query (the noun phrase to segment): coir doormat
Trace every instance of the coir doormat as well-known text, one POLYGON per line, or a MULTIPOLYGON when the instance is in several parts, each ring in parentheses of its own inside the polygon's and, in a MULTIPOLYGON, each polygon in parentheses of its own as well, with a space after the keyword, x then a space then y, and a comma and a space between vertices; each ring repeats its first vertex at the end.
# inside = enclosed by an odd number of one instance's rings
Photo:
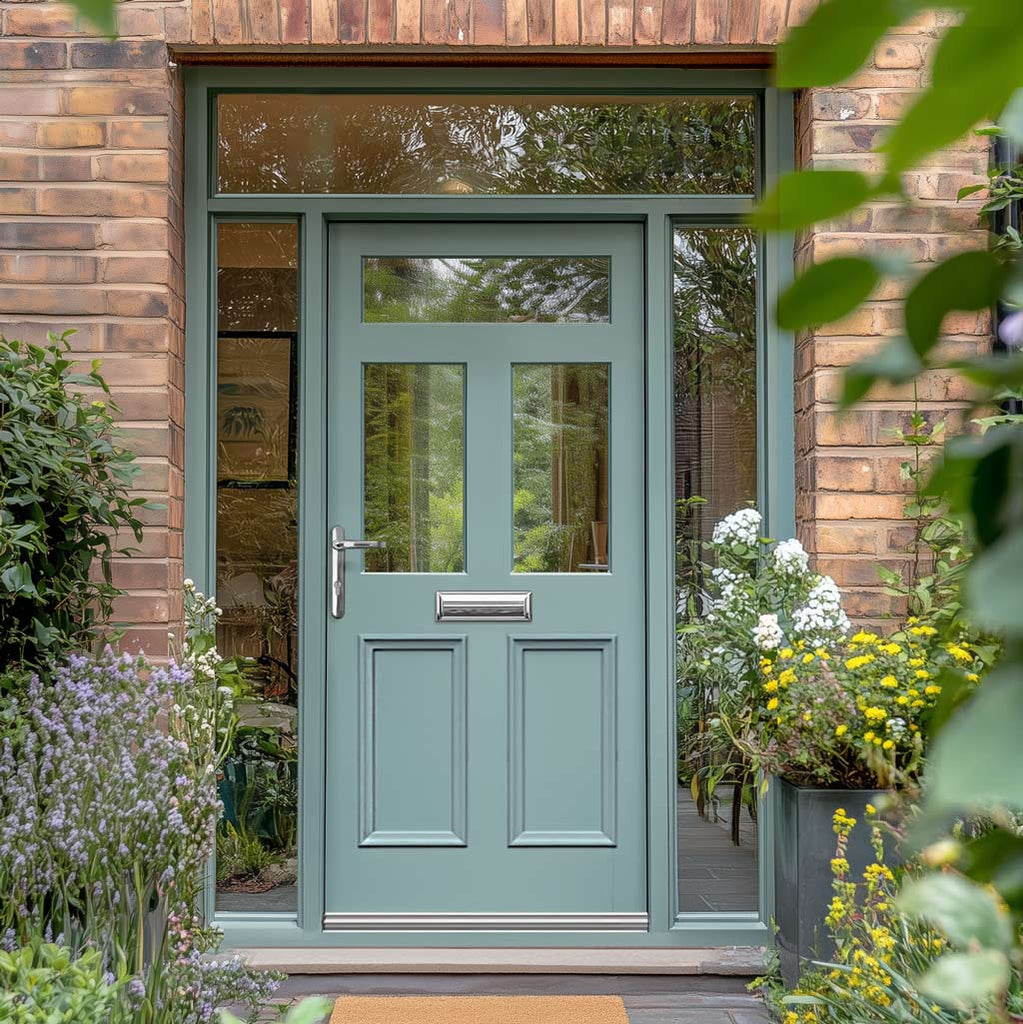
POLYGON ((342 996, 336 1003, 329 1024, 629 1024, 622 998, 617 996, 342 996))

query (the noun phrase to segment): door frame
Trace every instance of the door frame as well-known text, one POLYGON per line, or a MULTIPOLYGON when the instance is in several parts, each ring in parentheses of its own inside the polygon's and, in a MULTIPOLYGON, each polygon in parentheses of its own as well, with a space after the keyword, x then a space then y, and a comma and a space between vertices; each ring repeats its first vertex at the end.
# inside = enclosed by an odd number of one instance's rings
MULTIPOLYGON (((185 446, 187 474, 185 493, 185 572, 207 594, 215 581, 215 455, 216 221, 297 222, 299 233, 299 606, 304 609, 298 647, 302 678, 299 712, 299 901, 297 913, 214 913, 212 865, 204 902, 205 914, 224 932, 226 946, 577 946, 693 947, 765 944, 773 911, 773 818, 770 795, 760 817, 759 913, 679 913, 676 846, 675 764, 673 456, 672 435, 671 262, 673 226, 723 227, 742 223, 754 201, 743 196, 447 196, 215 195, 213 188, 214 101, 217 91, 394 90, 394 71, 383 68, 273 68, 187 68, 185 103, 185 189, 186 275, 185 446), (325 446, 318 435, 326 421, 326 346, 329 224, 347 220, 523 220, 629 221, 643 224, 645 241, 646 393, 647 842, 648 932, 638 933, 363 934, 323 932, 324 880, 325 695, 327 568, 324 535, 327 523, 325 446)), ((770 536, 794 534, 794 361, 792 336, 778 330, 768 313, 792 271, 792 237, 774 236, 758 244, 758 500, 770 536)), ((791 95, 768 87, 764 72, 606 68, 597 70, 531 70, 531 88, 550 92, 623 93, 651 92, 750 93, 757 97, 759 113, 758 190, 792 167, 794 151, 791 95)), ((521 92, 521 74, 512 69, 404 69, 402 92, 521 92)))

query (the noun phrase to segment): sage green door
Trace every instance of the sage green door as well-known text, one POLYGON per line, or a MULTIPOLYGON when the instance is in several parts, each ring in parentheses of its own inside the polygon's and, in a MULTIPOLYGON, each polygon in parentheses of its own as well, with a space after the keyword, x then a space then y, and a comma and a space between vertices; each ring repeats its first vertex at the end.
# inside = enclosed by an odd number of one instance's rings
POLYGON ((647 930, 643 271, 642 227, 627 223, 335 224, 329 252, 328 405, 328 528, 323 534, 335 571, 328 625, 325 928, 342 931, 508 933, 647 930), (384 542, 386 549, 330 545, 334 540, 384 542))

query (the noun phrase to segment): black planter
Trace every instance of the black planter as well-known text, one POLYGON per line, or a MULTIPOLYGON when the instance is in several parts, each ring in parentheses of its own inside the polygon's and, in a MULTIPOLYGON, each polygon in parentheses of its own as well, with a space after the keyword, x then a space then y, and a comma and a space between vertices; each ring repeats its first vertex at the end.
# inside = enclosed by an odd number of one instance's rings
POLYGON ((851 877, 859 881, 866 866, 875 859, 870 842, 870 831, 864 824, 867 803, 877 803, 881 795, 878 791, 795 787, 780 779, 772 779, 770 785, 777 788, 776 800, 774 877, 775 881, 775 921, 782 972, 787 988, 797 984, 801 960, 828 959, 834 949, 824 924, 832 897, 832 873, 830 863, 835 855, 837 838, 833 830, 833 815, 839 807, 858 822, 850 835, 846 857, 850 865, 851 877))

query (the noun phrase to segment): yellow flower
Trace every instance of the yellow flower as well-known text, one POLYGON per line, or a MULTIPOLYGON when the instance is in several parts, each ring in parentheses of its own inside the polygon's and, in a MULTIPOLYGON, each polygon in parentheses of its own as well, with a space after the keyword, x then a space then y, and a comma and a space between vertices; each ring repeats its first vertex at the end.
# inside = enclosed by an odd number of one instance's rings
POLYGON ((886 688, 898 688, 898 681, 894 675, 889 674, 883 677, 880 681, 880 685, 886 688))
POLYGON ((913 701, 911 706, 914 708, 921 708, 925 706, 925 701, 918 699, 913 701))
POLYGON ((883 744, 883 749, 887 750, 891 750, 896 745, 892 739, 886 739, 883 744))
POLYGON ((898 644, 894 642, 890 642, 886 644, 881 645, 879 649, 886 654, 893 655, 901 653, 902 647, 898 644))
POLYGON ((815 649, 814 654, 823 660, 827 660, 830 656, 826 649, 821 647, 815 649))
POLYGON ((919 621, 917 616, 910 616, 907 620, 908 624, 913 625, 919 621))
POLYGON ((896 698, 896 703, 901 706, 906 706, 909 702, 909 696, 901 695, 896 698))
POLYGON ((805 653, 801 661, 805 664, 811 664, 814 660, 814 654, 810 653, 805 653))
POLYGON ((915 673, 915 677, 921 679, 930 679, 930 674, 927 670, 923 669, 918 669, 915 673))
POLYGON ((848 730, 848 726, 845 724, 841 724, 836 727, 835 731, 835 735, 839 737, 843 736, 848 730))
POLYGON ((874 706, 865 708, 863 713, 869 722, 880 722, 885 720, 888 716, 887 712, 884 708, 874 706))
POLYGON ((777 709, 779 705, 779 699, 776 697, 772 697, 767 703, 766 707, 768 711, 772 711, 777 709))
POLYGON ((848 659, 845 663, 846 669, 854 670, 869 664, 875 660, 874 654, 866 654, 864 655, 858 655, 848 659))
POLYGON ((778 675, 778 681, 783 688, 796 681, 797 677, 795 671, 790 668, 786 668, 778 675))
POLYGON ((971 682, 979 682, 979 675, 975 673, 969 673, 966 675, 966 679, 971 682))
POLYGON ((787 660, 793 657, 794 653, 793 649, 789 647, 785 647, 779 651, 779 658, 787 660))
POLYGON ((840 857, 836 857, 831 860, 830 865, 833 873, 846 873, 851 869, 847 859, 840 857))
POLYGON ((874 739, 874 735, 875 735, 873 731, 867 731, 864 735, 864 741, 870 742, 874 739))
POLYGON ((938 685, 930 685, 925 688, 924 693, 930 696, 935 696, 941 693, 942 688, 938 685))
POLYGON ((768 693, 775 693, 778 689, 778 681, 772 679, 765 683, 763 689, 768 693))
POLYGON ((924 665, 924 659, 917 657, 908 660, 908 665, 911 667, 918 667, 924 665))
POLYGON ((802 720, 807 723, 811 722, 812 718, 812 715, 810 711, 805 711, 802 716, 802 720))
POLYGON ((956 660, 967 661, 972 661, 972 656, 963 646, 954 644, 949 644, 946 648, 953 656, 956 660))
POLYGON ((851 638, 851 642, 858 643, 873 644, 878 640, 878 636, 872 632, 860 631, 851 638))
POLYGON ((921 625, 912 627, 909 632, 914 635, 921 636, 933 636, 938 632, 936 628, 928 625, 921 625))
POLYGON ((875 806, 868 802, 865 806, 865 810, 867 814, 872 815, 876 815, 877 811, 875 806))

